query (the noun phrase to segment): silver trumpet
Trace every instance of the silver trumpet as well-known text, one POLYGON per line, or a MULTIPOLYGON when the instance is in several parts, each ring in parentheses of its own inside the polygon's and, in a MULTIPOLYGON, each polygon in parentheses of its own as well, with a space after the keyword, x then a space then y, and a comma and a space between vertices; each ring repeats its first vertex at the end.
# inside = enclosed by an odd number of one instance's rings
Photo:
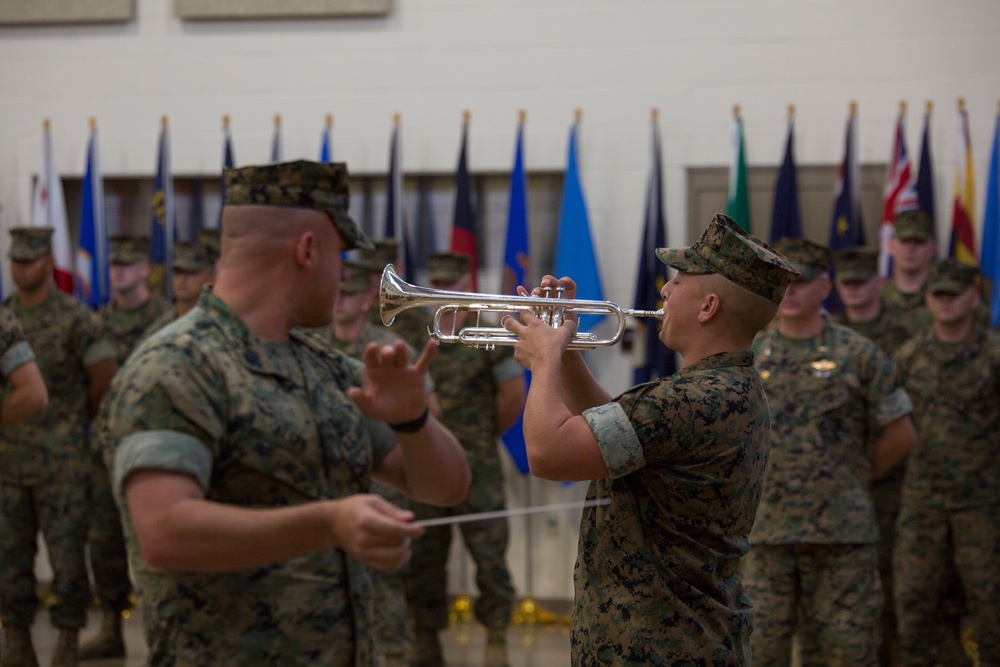
POLYGON ((590 300, 572 300, 563 298, 564 288, 557 288, 555 297, 551 298, 551 288, 546 288, 546 296, 514 296, 481 294, 428 288, 409 284, 400 277, 390 263, 384 268, 380 286, 379 303, 382 322, 388 327, 401 311, 415 307, 429 306, 437 308, 429 335, 438 342, 457 343, 490 349, 496 346, 511 346, 517 343, 518 337, 502 327, 481 325, 481 316, 486 313, 499 313, 514 314, 529 311, 551 327, 560 327, 567 314, 613 316, 618 323, 613 336, 601 338, 590 332, 578 332, 571 338, 568 348, 584 350, 613 345, 621 341, 626 327, 626 317, 648 317, 662 319, 663 310, 654 311, 625 309, 610 301, 590 300), (445 332, 441 329, 442 315, 465 310, 475 314, 475 325, 445 332))

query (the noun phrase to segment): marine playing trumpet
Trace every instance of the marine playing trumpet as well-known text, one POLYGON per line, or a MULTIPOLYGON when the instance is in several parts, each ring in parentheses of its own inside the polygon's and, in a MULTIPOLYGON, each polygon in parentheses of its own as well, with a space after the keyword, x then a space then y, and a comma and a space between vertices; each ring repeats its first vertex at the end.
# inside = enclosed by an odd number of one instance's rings
POLYGON ((399 312, 413 307, 430 306, 438 308, 428 335, 439 342, 457 343, 490 349, 496 346, 513 346, 519 338, 502 327, 484 325, 481 318, 485 313, 512 314, 529 311, 551 326, 559 327, 568 315, 600 315, 614 318, 617 326, 613 335, 601 338, 590 332, 577 332, 570 340, 568 348, 582 350, 614 345, 621 341, 625 330, 627 317, 648 317, 662 319, 663 311, 624 309, 611 301, 564 299, 560 287, 553 298, 549 287, 545 289, 546 296, 516 296, 481 294, 428 288, 409 284, 400 277, 390 263, 384 269, 380 285, 379 304, 382 322, 389 327, 399 312), (441 321, 443 314, 465 310, 475 315, 475 325, 447 331, 442 330, 441 321))

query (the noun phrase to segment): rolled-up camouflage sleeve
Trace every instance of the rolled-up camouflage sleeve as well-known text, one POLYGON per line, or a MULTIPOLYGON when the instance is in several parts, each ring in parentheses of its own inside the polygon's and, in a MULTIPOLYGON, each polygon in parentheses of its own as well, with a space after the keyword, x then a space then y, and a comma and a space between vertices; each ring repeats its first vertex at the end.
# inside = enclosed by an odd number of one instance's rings
POLYGON ((212 469, 212 455, 202 442, 188 434, 171 431, 146 431, 132 434, 124 438, 116 449, 113 473, 114 488, 120 489, 129 476, 137 470, 149 470, 189 475, 195 479, 206 493, 209 487, 212 469))
POLYGON ((13 371, 27 363, 35 360, 35 356, 30 346, 27 341, 21 340, 9 346, 0 358, 0 373, 4 378, 8 377, 13 371))
POLYGON ((621 405, 615 401, 608 404, 584 411, 583 415, 595 436, 611 478, 623 477, 645 466, 645 458, 642 445, 632 424, 621 405))

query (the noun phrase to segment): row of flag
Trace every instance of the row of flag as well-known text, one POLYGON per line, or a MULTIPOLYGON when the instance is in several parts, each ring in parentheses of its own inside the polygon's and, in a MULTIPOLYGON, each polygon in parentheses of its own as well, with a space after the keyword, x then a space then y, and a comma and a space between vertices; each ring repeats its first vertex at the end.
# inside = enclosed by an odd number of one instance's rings
MULTIPOLYGON (((88 143, 78 249, 71 249, 61 182, 53 167, 51 134, 46 120, 43 137, 42 168, 35 192, 33 223, 55 227, 56 285, 96 307, 108 302, 107 247, 97 129, 92 120, 88 143)), ((554 269, 557 274, 575 276, 580 298, 603 300, 603 294, 577 158, 578 116, 570 129, 554 269)), ((893 232, 892 221, 897 212, 920 206, 934 216, 935 207, 929 133, 931 109, 926 112, 919 170, 912 169, 903 129, 906 110, 902 105, 896 122, 892 152, 886 174, 883 211, 878 243, 883 252, 881 267, 884 274, 892 273, 887 248, 893 232)), ((831 217, 829 245, 834 248, 866 244, 861 215, 856 140, 857 105, 851 105, 831 217)), ((651 139, 652 153, 643 232, 643 247, 639 257, 635 308, 655 309, 662 272, 656 262, 649 262, 650 249, 665 242, 659 137, 655 115, 651 139)), ((400 126, 397 114, 390 144, 390 163, 384 235, 401 240, 400 266, 411 281, 416 264, 424 265, 427 248, 435 248, 434 225, 417 224, 416 239, 405 238, 412 231, 405 221, 402 199, 402 167, 400 126)), ((967 112, 960 102, 960 159, 955 181, 949 255, 977 264, 973 212, 974 187, 967 112)), ((160 133, 150 228, 152 262, 169 268, 175 236, 170 155, 169 127, 164 117, 160 133)), ((784 155, 775 187, 769 240, 803 234, 794 155, 794 107, 789 108, 784 155)), ((467 155, 469 114, 465 114, 455 182, 456 200, 449 249, 479 258, 467 155)), ((996 290, 998 267, 998 221, 1000 217, 999 154, 1000 117, 998 113, 984 217, 983 245, 978 262, 996 290)), ((744 127, 739 108, 735 106, 727 209, 728 215, 751 232, 744 127)), ((512 255, 506 248, 505 269, 522 276, 528 263, 526 231, 521 255, 512 255)), ((228 116, 223 119, 222 165, 229 168, 235 164, 228 116)), ((319 160, 332 160, 331 116, 327 116, 320 140, 319 160)), ((271 160, 281 161, 280 116, 276 116, 271 160)), ((525 194, 515 192, 516 170, 512 176, 511 207, 526 208, 525 194)), ((657 356, 661 347, 651 335, 644 346, 647 354, 657 356)), ((523 118, 519 123, 516 156, 523 160, 523 118)), ((596 327, 598 317, 580 323, 585 330, 596 327)), ((635 378, 658 375, 655 371, 638 369, 635 378)), ((1000 309, 1000 299, 993 299, 994 310, 1000 309)), ((665 368, 659 361, 647 368, 665 368)), ((519 224, 512 218, 507 226, 519 224)))

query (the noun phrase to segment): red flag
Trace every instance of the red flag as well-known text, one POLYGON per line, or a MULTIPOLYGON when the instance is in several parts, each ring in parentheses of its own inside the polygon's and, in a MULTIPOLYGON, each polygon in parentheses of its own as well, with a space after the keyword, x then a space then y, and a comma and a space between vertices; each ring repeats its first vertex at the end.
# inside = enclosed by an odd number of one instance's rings
POLYGON ((905 141, 904 128, 906 106, 904 101, 901 106, 897 120, 894 135, 892 153, 887 167, 883 195, 883 213, 879 233, 879 268, 882 275, 891 275, 891 257, 889 253, 889 245, 894 235, 894 221, 897 214, 902 211, 918 208, 919 203, 913 180, 913 173, 905 141))
POLYGON ((49 120, 47 118, 43 125, 43 137, 41 165, 35 188, 32 222, 34 226, 50 227, 54 229, 52 237, 52 250, 54 261, 54 281, 59 290, 72 295, 74 290, 72 252, 64 198, 61 180, 55 168, 52 152, 49 120))
POLYGON ((462 138, 458 167, 456 173, 456 194, 450 252, 468 256, 471 261, 472 291, 478 292, 478 255, 477 242, 471 198, 470 178, 467 163, 467 145, 468 113, 466 113, 463 123, 462 138))
POLYGON ((963 98, 959 98, 959 158, 957 163, 953 203, 953 210, 949 256, 963 263, 977 265, 973 216, 975 193, 971 146, 967 114, 963 98))

